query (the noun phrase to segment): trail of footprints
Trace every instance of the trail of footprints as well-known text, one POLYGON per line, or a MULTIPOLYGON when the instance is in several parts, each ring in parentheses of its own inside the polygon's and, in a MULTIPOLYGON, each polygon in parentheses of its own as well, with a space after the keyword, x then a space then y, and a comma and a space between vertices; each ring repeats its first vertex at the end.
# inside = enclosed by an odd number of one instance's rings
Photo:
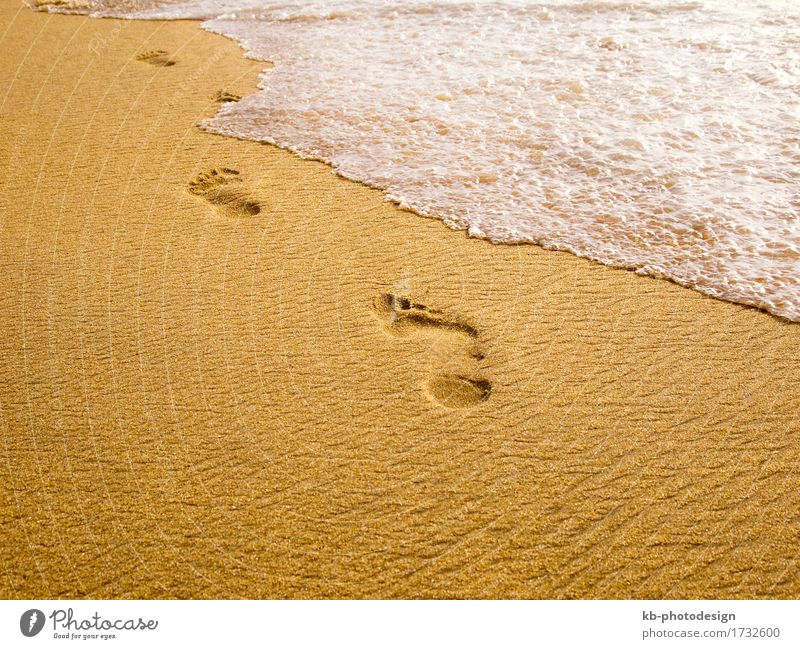
MULTIPOLYGON (((390 293, 384 293, 374 300, 373 310, 387 332, 394 337, 403 338, 424 335, 434 338, 443 345, 449 362, 431 375, 424 384, 425 391, 432 400, 448 408, 458 409, 474 406, 488 399, 492 390, 492 384, 476 372, 484 356, 478 344, 478 330, 469 324, 447 316, 440 311, 412 301, 406 297, 390 293), (450 366, 458 365, 457 371, 451 371, 450 366)), ((259 214, 261 210, 259 203, 253 199, 236 169, 220 167, 200 174, 187 185, 188 192, 205 201, 220 215, 245 217, 259 214)))
POLYGON ((228 168, 215 168, 210 171, 201 173, 188 185, 187 190, 192 194, 204 200, 218 213, 222 215, 240 217, 254 216, 260 213, 262 207, 251 195, 237 170, 228 168))
MULTIPOLYGON (((464 408, 476 405, 489 398, 492 388, 490 381, 475 375, 473 371, 484 357, 477 343, 478 331, 470 325, 447 317, 441 312, 413 302, 409 298, 389 293, 378 296, 373 305, 373 310, 383 324, 386 331, 396 337, 407 337, 421 335, 449 338, 459 349, 455 356, 462 356, 463 372, 454 372, 443 369, 429 377, 424 386, 430 398, 447 408, 464 408)), ((219 214, 229 216, 253 216, 260 213, 261 207, 251 195, 237 170, 222 167, 198 174, 188 185, 187 192, 205 201, 219 214)), ((159 67, 170 67, 177 63, 163 50, 150 50, 137 55, 135 60, 159 67)), ((218 90, 212 98, 218 103, 239 102, 242 96, 231 92, 218 90)))
POLYGON ((138 61, 144 62, 157 67, 169 67, 175 65, 177 62, 170 58, 167 52, 163 50, 151 50, 141 53, 134 58, 138 61))
POLYGON ((478 331, 470 325, 448 317, 441 312, 413 302, 409 298, 385 292, 373 302, 373 310, 389 334, 398 337, 425 335, 448 339, 456 347, 455 362, 461 365, 463 371, 453 372, 445 369, 435 372, 424 384, 427 395, 436 402, 448 408, 464 408, 477 405, 490 397, 492 387, 489 381, 476 375, 477 365, 484 357, 477 343, 478 331))
MULTIPOLYGON (((448 408, 458 409, 474 406, 488 399, 492 390, 491 383, 476 372, 484 356, 478 344, 478 331, 472 325, 447 316, 440 311, 412 301, 406 297, 390 293, 384 293, 374 300, 373 307, 374 312, 390 335, 400 338, 424 335, 434 338, 444 345, 449 362, 431 375, 424 384, 425 391, 432 400, 448 408), (450 366, 458 365, 457 371, 451 371, 450 366)), ((250 194, 238 171, 230 168, 220 167, 200 174, 186 186, 189 193, 205 201, 217 212, 222 215, 243 217, 258 215, 262 209, 259 204, 250 194)))

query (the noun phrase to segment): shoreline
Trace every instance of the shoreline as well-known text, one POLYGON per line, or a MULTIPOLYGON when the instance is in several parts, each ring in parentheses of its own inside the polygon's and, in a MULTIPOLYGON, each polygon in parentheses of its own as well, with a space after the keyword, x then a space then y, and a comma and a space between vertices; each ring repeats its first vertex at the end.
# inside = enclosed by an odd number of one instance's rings
POLYGON ((327 166, 271 146, 206 133, 195 125, 216 111, 215 92, 251 93, 264 62, 244 59, 238 44, 185 21, 126 21, 34 12, 2 2, 6 58, 0 66, 2 157, 0 264, 3 268, 0 409, 4 442, 2 517, 3 596, 9 598, 83 597, 146 598, 284 597, 789 598, 800 593, 800 570, 795 566, 800 445, 799 328, 753 308, 720 301, 674 284, 529 245, 497 246, 386 203, 381 192, 335 176, 327 166), (444 375, 491 383, 487 399, 459 383, 440 383, 444 375), (135 58, 150 49, 174 65, 157 65, 135 58))
MULTIPOLYGON (((331 160, 311 155, 305 155, 295 147, 280 145, 270 138, 257 140, 241 136, 235 133, 216 131, 203 124, 198 124, 199 128, 209 134, 275 147, 296 156, 301 160, 324 163, 332 173, 342 179, 379 192, 384 200, 400 210, 412 213, 417 216, 441 221, 447 228, 457 232, 463 232, 468 238, 486 241, 494 245, 503 246, 532 245, 551 252, 567 253, 586 261, 613 269, 623 270, 656 280, 665 281, 680 287, 695 291, 707 297, 765 313, 787 324, 800 324, 782 313, 770 311, 763 300, 757 301, 750 298, 735 298, 723 297, 714 293, 718 289, 680 280, 661 271, 651 271, 641 266, 620 264, 609 261, 603 261, 590 255, 579 252, 571 248, 559 248, 545 243, 529 241, 498 241, 485 236, 470 235, 468 226, 456 225, 443 216, 404 204, 403 200, 391 197, 388 189, 350 175, 338 169, 331 160)), ((202 24, 212 19, 196 18, 176 18, 160 19, 128 17, 98 16, 82 13, 78 10, 74 13, 65 13, 58 11, 52 11, 37 8, 33 10, 55 15, 83 16, 96 20, 168 22, 184 22, 196 23, 200 29, 216 36, 221 36, 236 44, 243 58, 257 62, 263 67, 258 75, 275 66, 272 61, 252 58, 242 44, 233 37, 222 33, 203 29, 202 24)), ((257 92, 258 88, 254 87, 251 94, 257 92)), ((216 114, 204 119, 213 119, 216 114)))

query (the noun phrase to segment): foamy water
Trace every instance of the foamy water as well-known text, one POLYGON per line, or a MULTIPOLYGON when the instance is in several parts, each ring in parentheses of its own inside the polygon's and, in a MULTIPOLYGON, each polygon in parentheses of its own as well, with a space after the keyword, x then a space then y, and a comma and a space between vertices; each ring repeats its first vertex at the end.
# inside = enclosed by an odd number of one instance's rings
POLYGON ((800 322, 800 2, 542 2, 390 2, 381 0, 332 2, 241 0, 149 2, 106 0, 68 5, 81 12, 139 18, 199 18, 206 29, 237 39, 250 57, 272 61, 275 67, 264 72, 258 93, 226 105, 203 126, 213 132, 272 143, 331 164, 339 174, 385 190, 391 200, 497 243, 530 242, 655 276, 666 277, 716 297, 756 306, 800 322))

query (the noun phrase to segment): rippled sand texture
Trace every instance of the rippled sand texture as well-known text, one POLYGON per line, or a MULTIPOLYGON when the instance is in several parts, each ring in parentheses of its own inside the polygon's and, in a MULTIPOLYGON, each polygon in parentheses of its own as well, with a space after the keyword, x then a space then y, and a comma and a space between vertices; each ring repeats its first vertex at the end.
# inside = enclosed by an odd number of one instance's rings
POLYGON ((206 28, 239 39, 249 55, 277 65, 263 77, 260 92, 225 108, 205 126, 216 132, 274 143, 332 164, 342 175, 386 190, 395 201, 496 242, 531 242, 676 281, 720 298, 754 305, 793 320, 800 320, 800 4, 777 1, 759 3, 707 2, 484 2, 267 2, 226 0, 136 5, 133 14, 114 0, 105 0, 94 9, 145 17, 222 17, 205 23, 206 28))
POLYGON ((660 281, 533 246, 496 246, 394 208, 379 192, 336 177, 327 166, 270 146, 209 134, 196 127, 200 120, 253 91, 262 63, 243 59, 236 44, 188 22, 113 21, 32 12, 0 0, 0 464, 0 597, 797 597, 800 593, 797 553, 800 530, 800 326, 660 281), (151 65, 137 56, 159 50, 171 66, 151 65))

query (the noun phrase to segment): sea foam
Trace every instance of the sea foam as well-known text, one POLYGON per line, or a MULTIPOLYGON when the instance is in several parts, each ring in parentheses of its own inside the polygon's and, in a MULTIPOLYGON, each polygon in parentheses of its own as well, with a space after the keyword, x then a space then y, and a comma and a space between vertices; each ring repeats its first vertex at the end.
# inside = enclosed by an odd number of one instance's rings
POLYGON ((771 0, 764 2, 600 2, 442 1, 390 2, 386 0, 323 2, 244 0, 155 1, 80 0, 54 9, 128 18, 202 18, 206 29, 236 39, 251 57, 275 63, 262 74, 258 93, 226 105, 202 126, 212 132, 271 143, 331 164, 338 174, 384 190, 390 200, 496 243, 535 243, 648 275, 666 277, 715 297, 755 306, 797 322, 800 315, 800 3, 771 0))

